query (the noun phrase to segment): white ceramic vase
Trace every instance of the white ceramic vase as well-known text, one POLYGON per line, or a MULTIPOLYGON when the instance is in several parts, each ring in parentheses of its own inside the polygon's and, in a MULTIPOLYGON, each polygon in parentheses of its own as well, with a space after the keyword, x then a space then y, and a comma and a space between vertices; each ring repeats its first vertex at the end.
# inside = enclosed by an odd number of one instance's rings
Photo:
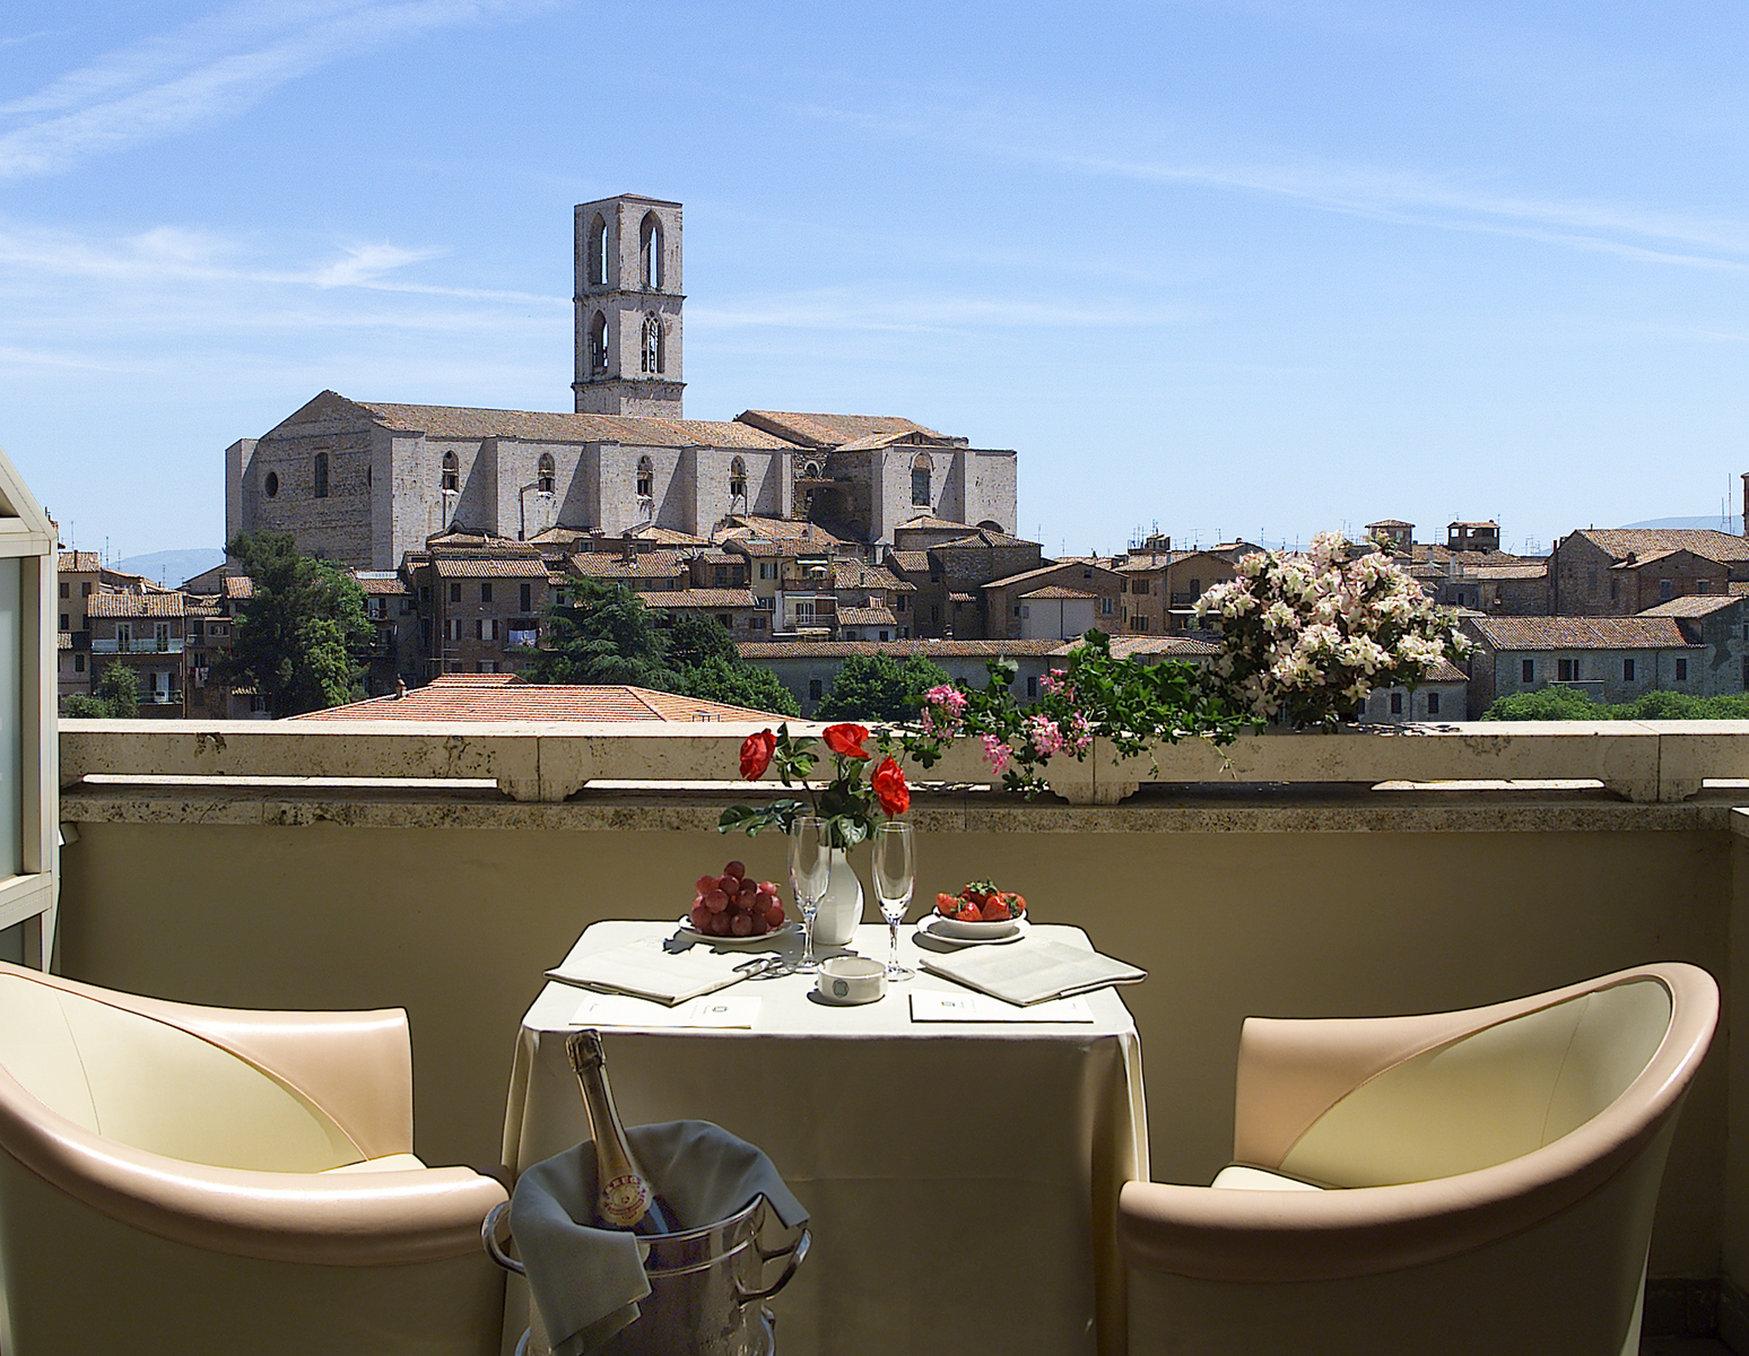
POLYGON ((862 886, 843 849, 833 848, 830 852, 830 868, 827 888, 815 916, 814 937, 816 947, 838 947, 849 942, 862 918, 864 904, 862 886))

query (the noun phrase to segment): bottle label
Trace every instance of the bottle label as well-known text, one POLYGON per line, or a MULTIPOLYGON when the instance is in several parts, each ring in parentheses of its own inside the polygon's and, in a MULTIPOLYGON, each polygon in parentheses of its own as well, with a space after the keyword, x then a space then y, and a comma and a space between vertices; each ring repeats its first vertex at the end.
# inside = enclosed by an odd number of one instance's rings
POLYGON ((602 1187, 598 1203, 600 1212, 609 1223, 627 1228, 634 1226, 648 1213, 652 1197, 648 1183, 638 1175, 627 1174, 610 1180, 602 1187))

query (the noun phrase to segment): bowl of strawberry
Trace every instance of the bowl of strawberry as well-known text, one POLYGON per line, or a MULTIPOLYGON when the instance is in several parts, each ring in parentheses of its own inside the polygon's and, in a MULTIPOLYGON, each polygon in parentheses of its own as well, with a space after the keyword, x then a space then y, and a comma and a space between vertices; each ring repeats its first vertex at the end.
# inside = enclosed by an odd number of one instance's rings
POLYGON ((716 942, 736 943, 765 937, 784 928, 786 918, 776 885, 771 882, 756 882, 748 876, 746 866, 736 859, 726 864, 721 873, 701 875, 695 882, 695 896, 687 917, 681 921, 682 930, 716 942))
POLYGON ((1025 897, 1015 892, 1000 890, 990 881, 977 881, 966 884, 957 894, 937 893, 934 928, 945 936, 972 939, 983 939, 1008 936, 1026 919, 1027 905, 1025 897))

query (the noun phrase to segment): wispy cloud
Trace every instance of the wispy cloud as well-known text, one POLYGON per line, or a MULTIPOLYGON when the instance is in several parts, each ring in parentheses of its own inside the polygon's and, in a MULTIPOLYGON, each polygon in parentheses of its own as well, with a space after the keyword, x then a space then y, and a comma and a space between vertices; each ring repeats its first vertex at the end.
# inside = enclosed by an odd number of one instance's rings
POLYGON ((938 292, 908 296, 843 289, 824 289, 735 303, 699 306, 687 316, 689 327, 721 330, 746 328, 846 332, 939 332, 970 329, 1078 329, 1117 325, 1132 329, 1182 324, 1191 314, 1188 308, 1167 305, 1149 309, 1122 303, 1065 306, 1006 298, 946 294, 938 292))
POLYGON ((16 123, 0 133, 0 179, 58 173, 100 154, 182 133, 241 113, 284 84, 339 59, 354 56, 431 30, 515 16, 541 5, 538 0, 287 0, 276 4, 235 6, 166 34, 154 35, 67 72, 37 91, 0 104, 0 118, 16 123))
MULTIPOLYGON (((937 116, 894 115, 813 103, 798 110, 804 115, 891 137, 895 136, 1097 178, 1208 189, 1290 200, 1316 210, 1451 231, 1512 236, 1654 264, 1735 272, 1749 270, 1749 220, 1665 211, 1642 205, 1518 193, 1416 173, 1334 163, 1229 162, 1163 158, 1139 151, 1094 154, 1062 148, 1061 134, 1047 127, 1017 126, 1019 117, 1006 109, 1000 116, 977 110, 938 111, 937 116)), ((1081 144, 1110 142, 1106 135, 1081 144)))

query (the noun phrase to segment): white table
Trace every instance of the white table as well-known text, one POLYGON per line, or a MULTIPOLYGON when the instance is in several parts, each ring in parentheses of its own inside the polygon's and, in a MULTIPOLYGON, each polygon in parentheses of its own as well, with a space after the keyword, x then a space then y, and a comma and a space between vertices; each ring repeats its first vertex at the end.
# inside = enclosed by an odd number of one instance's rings
MULTIPOLYGON (((796 975, 736 985, 724 995, 758 994, 762 1001, 753 1031, 602 1029, 619 1111, 628 1124, 684 1118, 711 1119, 766 1150, 811 1214, 815 1243, 807 1261, 776 1305, 783 1356, 805 1353, 1114 1353, 1123 1350, 1122 1270, 1115 1242, 1115 1200, 1123 1182, 1149 1174, 1139 1043, 1132 1019, 1115 989, 1085 996, 1096 1020, 1077 1024, 913 1024, 907 991, 968 992, 949 981, 920 973, 871 1006, 833 1007, 810 999, 811 978, 796 975)), ((587 1122, 561 1040, 587 991, 549 982, 523 1019, 509 1092, 504 1160, 520 1170, 587 1137, 587 1122)), ((607 921, 590 926, 573 949, 573 958, 674 930, 671 924, 607 921)), ((859 927, 852 949, 885 959, 886 927, 859 927)), ((506 1333, 520 1332, 526 1300, 519 1282, 512 1287, 506 1333)), ((1090 945, 1080 929, 1040 925, 1037 934, 1075 945, 1090 945)), ((901 962, 915 969, 921 956, 905 927, 901 962)))

